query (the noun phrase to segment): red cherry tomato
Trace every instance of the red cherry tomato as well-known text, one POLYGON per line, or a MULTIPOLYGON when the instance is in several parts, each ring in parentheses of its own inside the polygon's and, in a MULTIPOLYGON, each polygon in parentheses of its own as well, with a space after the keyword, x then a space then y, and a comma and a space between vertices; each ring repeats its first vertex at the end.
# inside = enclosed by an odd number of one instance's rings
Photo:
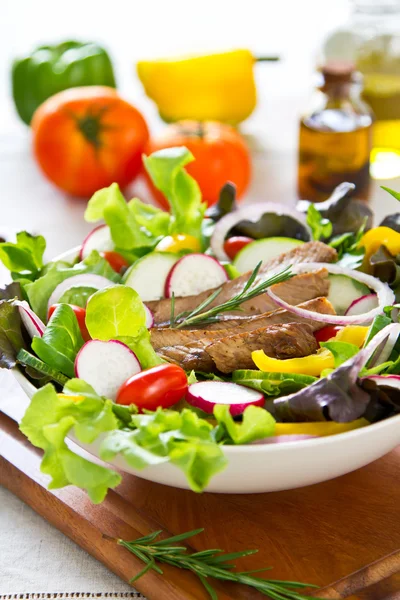
POLYGON ((118 273, 124 268, 129 267, 129 263, 122 255, 117 252, 113 251, 105 251, 99 253, 110 265, 113 269, 115 271, 118 273))
POLYGON ((232 261, 241 249, 246 246, 250 243, 254 241, 253 239, 245 236, 234 236, 227 239, 224 243, 224 251, 232 261))
MULTIPOLYGON (((85 321, 86 311, 84 308, 75 305, 69 304, 74 312, 78 322, 82 337, 86 341, 90 340, 91 337, 86 327, 85 321)), ((49 308, 48 315, 48 321, 56 309, 60 304, 54 304, 49 308)))
POLYGON ((179 366, 172 364, 164 364, 149 369, 132 376, 122 385, 117 394, 116 403, 126 405, 134 404, 140 409, 155 410, 159 407, 166 408, 170 407, 175 404, 184 397, 188 387, 187 379, 185 371, 179 366))
POLYGON ((336 336, 337 333, 343 329, 343 326, 339 326, 329 325, 322 328, 314 333, 315 338, 318 343, 325 342, 336 336))

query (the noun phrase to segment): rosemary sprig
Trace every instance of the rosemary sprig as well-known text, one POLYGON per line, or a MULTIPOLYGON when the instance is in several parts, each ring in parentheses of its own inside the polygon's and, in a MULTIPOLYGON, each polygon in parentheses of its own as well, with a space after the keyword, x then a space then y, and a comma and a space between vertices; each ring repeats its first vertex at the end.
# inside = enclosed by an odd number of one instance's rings
POLYGON ((152 569, 161 574, 162 570, 157 563, 164 563, 193 572, 201 581, 212 600, 218 600, 217 594, 209 580, 229 581, 249 586, 257 590, 272 600, 311 600, 310 596, 304 595, 296 591, 303 588, 317 587, 312 585, 297 582, 276 580, 254 577, 252 574, 269 570, 270 567, 253 571, 232 571, 236 567, 231 561, 257 553, 257 550, 247 550, 230 553, 225 553, 218 549, 213 549, 190 553, 186 546, 174 545, 202 532, 203 528, 192 531, 168 538, 155 541, 162 531, 158 531, 133 541, 116 540, 118 544, 124 547, 145 563, 145 567, 135 577, 131 579, 131 583, 135 582, 147 572, 152 569))
POLYGON ((240 310, 240 305, 246 301, 250 300, 263 293, 268 287, 287 280, 292 277, 291 267, 289 266, 253 287, 262 264, 261 260, 255 268, 249 277, 242 291, 227 301, 206 310, 218 296, 222 292, 222 287, 218 288, 195 309, 189 312, 183 312, 175 316, 175 302, 171 302, 171 306, 170 327, 181 328, 193 325, 212 323, 218 321, 220 313, 236 310, 240 310))

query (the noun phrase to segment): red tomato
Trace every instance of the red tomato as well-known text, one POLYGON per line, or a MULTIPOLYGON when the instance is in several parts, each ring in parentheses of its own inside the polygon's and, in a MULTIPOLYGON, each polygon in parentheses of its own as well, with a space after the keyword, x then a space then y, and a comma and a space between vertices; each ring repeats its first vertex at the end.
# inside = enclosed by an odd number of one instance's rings
POLYGON ((170 407, 178 402, 181 398, 185 396, 188 386, 186 374, 182 368, 173 364, 163 364, 138 373, 127 380, 120 388, 116 399, 116 403, 126 405, 134 404, 140 409, 155 410, 159 407, 166 408, 170 407))
POLYGON ((129 267, 129 263, 122 255, 117 252, 113 251, 104 251, 99 254, 109 263, 113 270, 119 273, 124 268, 129 267))
POLYGON ((149 136, 148 128, 143 116, 136 108, 121 98, 118 92, 112 88, 101 86, 88 86, 68 89, 51 96, 35 112, 31 125, 33 137, 33 150, 39 165, 48 179, 61 189, 75 196, 88 198, 98 190, 115 182, 124 188, 140 173, 142 162, 142 155, 149 136))
MULTIPOLYGON (((198 183, 202 193, 203 200, 210 206, 218 201, 221 188, 229 181, 236 185, 236 198, 241 199, 249 184, 251 175, 251 159, 249 150, 244 139, 236 129, 223 123, 211 122, 182 121, 168 125, 162 133, 149 141, 145 153, 147 154, 170 147, 185 146, 193 155, 195 160, 186 166, 186 170, 198 183)), ((164 195, 156 189, 146 171, 143 172, 155 199, 164 209, 169 210, 169 204, 164 195)))
POLYGON ((253 239, 245 236, 234 236, 227 239, 224 243, 224 250, 231 260, 233 260, 240 250, 246 246, 250 243, 254 241, 253 239))
MULTIPOLYGON (((82 337, 86 341, 92 339, 86 327, 85 321, 86 311, 84 308, 74 305, 69 304, 74 312, 78 322, 82 337)), ((54 304, 49 308, 48 315, 48 321, 56 309, 60 304, 54 304)))
POLYGON ((322 328, 314 333, 315 338, 318 343, 325 342, 336 336, 337 333, 343 329, 343 326, 339 326, 329 325, 322 328))

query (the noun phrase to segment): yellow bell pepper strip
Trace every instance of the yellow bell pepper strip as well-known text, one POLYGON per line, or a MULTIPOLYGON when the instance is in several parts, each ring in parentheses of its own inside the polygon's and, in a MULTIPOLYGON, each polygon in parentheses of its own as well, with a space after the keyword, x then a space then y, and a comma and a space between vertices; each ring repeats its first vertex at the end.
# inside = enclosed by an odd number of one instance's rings
POLYGON ((321 437, 333 435, 353 430, 367 426, 369 423, 366 419, 361 418, 354 421, 346 423, 329 422, 301 423, 275 423, 275 435, 313 435, 321 437))
POLYGON ((287 359, 282 360, 269 357, 265 354, 263 350, 257 350, 252 352, 252 360, 260 371, 270 372, 291 373, 315 376, 319 377, 322 371, 326 369, 334 368, 334 358, 331 352, 326 349, 320 349, 315 354, 308 356, 299 358, 287 359))
POLYGON ((159 252, 178 253, 185 250, 193 252, 201 252, 201 246, 199 240, 193 236, 186 234, 176 234, 174 235, 170 235, 165 237, 156 245, 155 250, 159 252))
POLYGON ((360 240, 358 245, 365 248, 365 256, 362 268, 367 269, 369 265, 369 259, 382 245, 394 256, 400 253, 400 233, 388 227, 381 226, 372 229, 365 233, 360 240))
POLYGON ((145 61, 137 62, 137 72, 147 94, 157 105, 161 118, 169 123, 186 119, 198 121, 216 121, 236 125, 250 116, 256 105, 256 89, 253 68, 257 60, 277 60, 276 56, 256 59, 249 50, 240 49, 221 53, 206 55, 200 55, 178 59, 145 61))
POLYGON ((328 341, 338 341, 345 342, 356 345, 360 348, 363 346, 368 332, 370 327, 360 326, 346 326, 333 337, 328 341))

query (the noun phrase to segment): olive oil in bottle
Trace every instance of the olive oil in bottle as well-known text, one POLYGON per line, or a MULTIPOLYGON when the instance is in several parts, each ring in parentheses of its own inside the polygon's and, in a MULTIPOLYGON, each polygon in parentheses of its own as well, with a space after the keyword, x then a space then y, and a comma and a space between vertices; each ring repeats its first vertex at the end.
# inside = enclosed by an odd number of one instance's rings
POLYGON ((349 181, 356 185, 355 195, 359 198, 367 198, 370 184, 369 165, 372 135, 372 113, 366 104, 360 100, 361 85, 352 63, 334 62, 324 66, 321 71, 321 81, 315 96, 312 110, 301 118, 299 140, 298 193, 300 198, 316 202, 326 200, 335 187, 344 181, 349 181))

